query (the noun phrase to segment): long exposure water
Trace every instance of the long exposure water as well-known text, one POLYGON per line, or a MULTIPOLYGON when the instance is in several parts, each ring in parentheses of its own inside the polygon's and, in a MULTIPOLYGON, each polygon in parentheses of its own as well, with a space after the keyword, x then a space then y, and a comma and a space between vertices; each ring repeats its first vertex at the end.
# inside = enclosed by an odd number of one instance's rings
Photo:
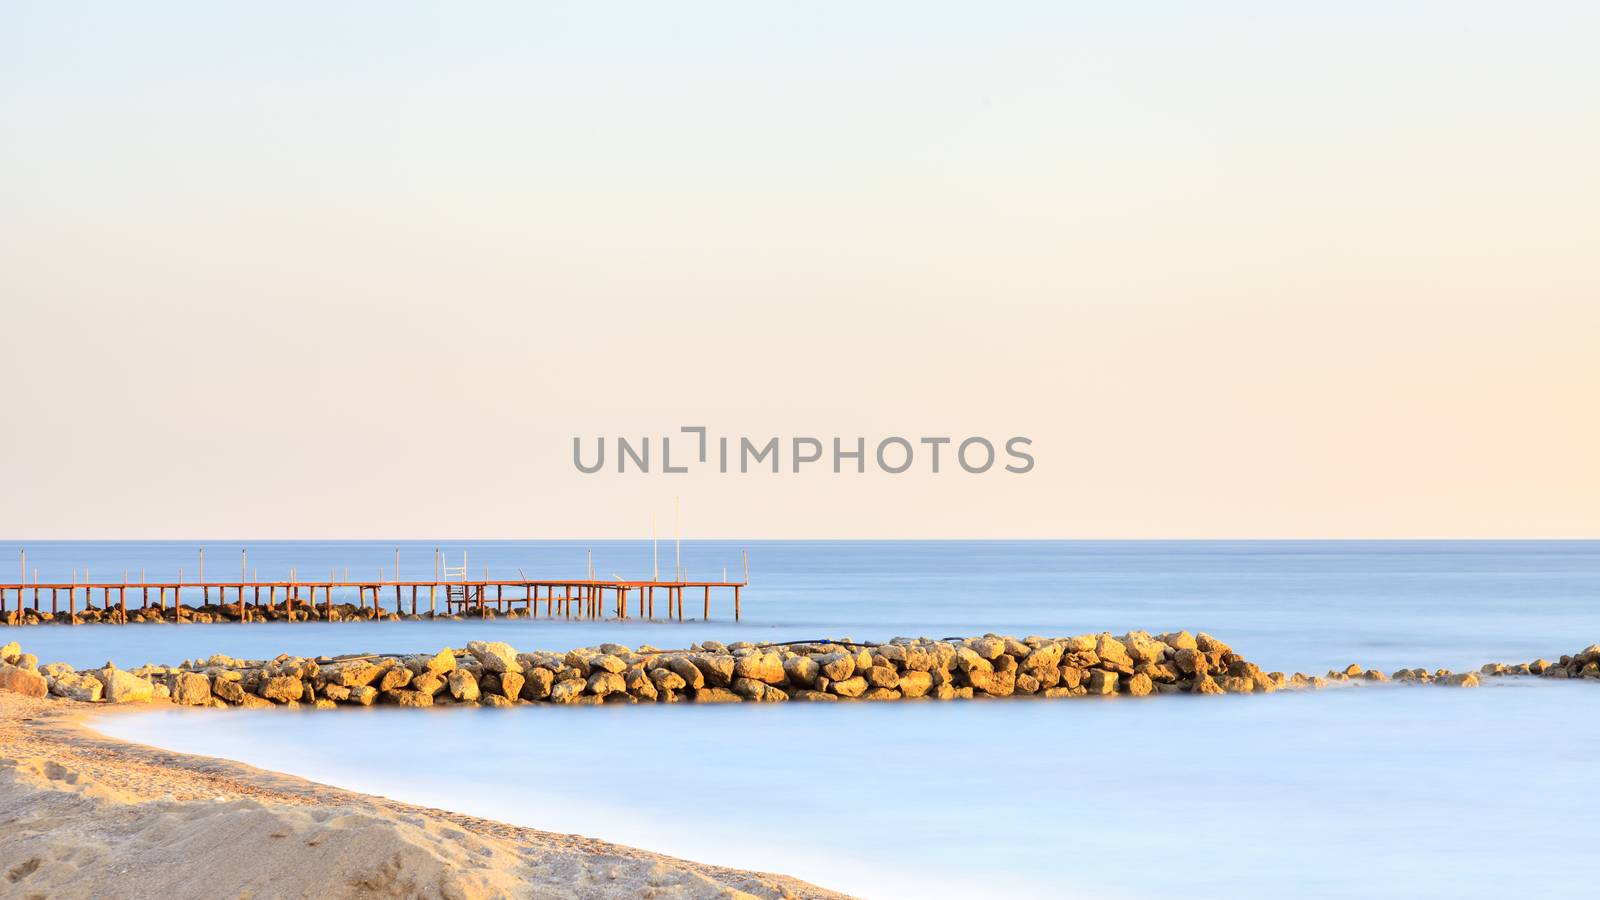
MULTIPOLYGON (((787 872, 833 888, 872 897, 981 896, 1483 897, 1584 885, 1600 830, 1600 783, 1590 761, 1600 735, 1600 684, 1507 678, 1474 691, 1389 685, 1255 697, 884 704, 311 711, 162 711, 100 720, 108 734, 183 751, 223 756, 364 791, 552 830, 571 831, 712 862, 787 872)), ((1186 629, 1211 631, 1266 668, 1314 672, 1341 665, 1455 667, 1556 656, 1600 640, 1600 542, 791 542, 751 544, 751 580, 741 624, 716 600, 711 623, 460 622, 40 627, 10 633, 44 660, 128 665, 198 656, 431 650, 486 636, 527 648, 561 649, 606 640, 677 648, 705 638, 760 641, 842 635, 857 637, 1186 629)), ((648 573, 651 548, 640 544, 478 543, 446 547, 496 574, 577 575, 591 546, 602 575, 648 573)), ((104 569, 189 565, 193 544, 28 544, 30 565, 104 569)), ((395 543, 250 544, 263 578, 346 565, 392 566, 395 543)), ((691 578, 736 571, 740 544, 692 542, 683 549, 691 578)), ((403 577, 432 576, 434 544, 400 544, 403 577)), ((208 574, 220 559, 240 548, 208 544, 208 574)))

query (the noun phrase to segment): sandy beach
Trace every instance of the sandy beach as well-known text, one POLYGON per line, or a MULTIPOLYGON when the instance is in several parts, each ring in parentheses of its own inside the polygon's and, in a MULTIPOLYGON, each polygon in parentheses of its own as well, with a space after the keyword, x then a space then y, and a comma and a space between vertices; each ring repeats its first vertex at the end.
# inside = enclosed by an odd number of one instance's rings
POLYGON ((30 898, 165 896, 171 898, 253 897, 445 897, 465 899, 499 897, 684 897, 838 898, 836 893, 787 877, 700 864, 576 835, 556 834, 360 794, 227 760, 187 755, 110 739, 93 731, 93 718, 121 711, 0 693, 0 895, 30 898))

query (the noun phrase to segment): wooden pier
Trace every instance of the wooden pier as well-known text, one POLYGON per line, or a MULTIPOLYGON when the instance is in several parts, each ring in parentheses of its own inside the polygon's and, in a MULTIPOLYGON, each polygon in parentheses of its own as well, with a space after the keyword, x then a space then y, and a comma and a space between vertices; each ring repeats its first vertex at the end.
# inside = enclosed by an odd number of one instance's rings
POLYGON ((462 567, 444 567, 436 553, 436 578, 428 580, 380 578, 365 580, 337 577, 333 572, 328 580, 302 580, 292 569, 289 580, 265 581, 244 577, 249 570, 242 565, 240 581, 213 581, 197 580, 153 581, 124 579, 116 582, 41 582, 36 571, 32 581, 0 583, 0 623, 16 623, 26 618, 39 619, 47 610, 51 621, 62 615, 75 622, 82 613, 97 621, 161 620, 186 621, 201 613, 236 621, 307 620, 333 621, 337 619, 512 615, 575 618, 655 619, 658 592, 665 606, 665 620, 684 621, 686 603, 698 600, 703 620, 711 620, 713 591, 730 602, 733 621, 741 620, 742 590, 748 586, 748 560, 742 580, 631 579, 591 577, 572 579, 497 578, 470 579, 462 567))
POLYGON ((73 616, 88 609, 115 610, 126 616, 130 608, 143 611, 154 608, 164 613, 199 599, 199 609, 218 607, 235 609, 239 621, 248 621, 248 611, 283 611, 293 620, 296 610, 327 612, 351 602, 335 600, 335 591, 353 592, 356 609, 403 615, 440 614, 441 600, 444 614, 469 615, 505 614, 520 609, 529 616, 580 618, 655 619, 657 591, 665 604, 665 619, 684 620, 686 602, 699 599, 703 619, 710 620, 713 589, 731 592, 733 620, 741 619, 741 592, 747 581, 668 581, 484 579, 450 581, 374 581, 122 582, 0 584, 0 616, 29 609, 73 616))

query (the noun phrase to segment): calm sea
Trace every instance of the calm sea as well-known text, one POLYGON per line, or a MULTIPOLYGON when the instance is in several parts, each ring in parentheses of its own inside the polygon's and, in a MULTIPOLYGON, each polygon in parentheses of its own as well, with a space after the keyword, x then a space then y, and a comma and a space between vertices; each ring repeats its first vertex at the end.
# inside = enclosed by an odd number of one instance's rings
MULTIPOLYGON (((1471 691, 1391 686, 1257 697, 1117 701, 637 708, 226 713, 175 711, 108 719, 102 727, 122 737, 191 752, 225 756, 373 793, 750 868, 779 870, 864 896, 919 896, 1470 897, 1568 889, 1586 884, 1600 833, 1600 782, 1590 760, 1600 741, 1600 684, 1513 680, 1471 691)), ((703 639, 781 640, 827 636, 1054 634, 1135 628, 1209 630, 1267 668, 1316 672, 1338 665, 1458 667, 1554 656, 1600 641, 1600 542, 689 542, 682 551, 691 578, 736 574, 748 547, 752 582, 737 626, 726 598, 715 598, 710 623, 478 622, 38 628, 12 632, 44 660, 127 665, 197 656, 430 650, 488 636, 525 648, 563 648, 609 640, 676 648, 703 639)), ((275 542, 243 547, 263 577, 390 568, 398 545, 402 578, 432 576, 435 546, 495 576, 574 577, 584 572, 588 550, 602 576, 649 573, 648 543, 275 542)), ((152 579, 195 569, 194 543, 28 543, 29 562, 46 581, 87 565, 95 579, 144 566, 152 579)), ((241 546, 207 543, 207 577, 236 579, 241 546)), ((673 545, 661 544, 661 569, 673 568, 673 545)))

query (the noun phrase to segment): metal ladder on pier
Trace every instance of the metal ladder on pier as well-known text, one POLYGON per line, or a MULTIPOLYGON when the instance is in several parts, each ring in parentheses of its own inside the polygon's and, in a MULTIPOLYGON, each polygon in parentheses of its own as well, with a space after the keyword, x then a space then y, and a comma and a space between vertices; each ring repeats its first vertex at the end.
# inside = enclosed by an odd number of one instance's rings
POLYGON ((453 613, 464 610, 468 602, 468 586, 463 582, 467 581, 467 555, 463 550, 463 561, 460 567, 455 567, 445 564, 443 568, 443 578, 446 582, 446 609, 453 613), (458 577, 463 583, 453 584, 447 583, 452 579, 458 577))

